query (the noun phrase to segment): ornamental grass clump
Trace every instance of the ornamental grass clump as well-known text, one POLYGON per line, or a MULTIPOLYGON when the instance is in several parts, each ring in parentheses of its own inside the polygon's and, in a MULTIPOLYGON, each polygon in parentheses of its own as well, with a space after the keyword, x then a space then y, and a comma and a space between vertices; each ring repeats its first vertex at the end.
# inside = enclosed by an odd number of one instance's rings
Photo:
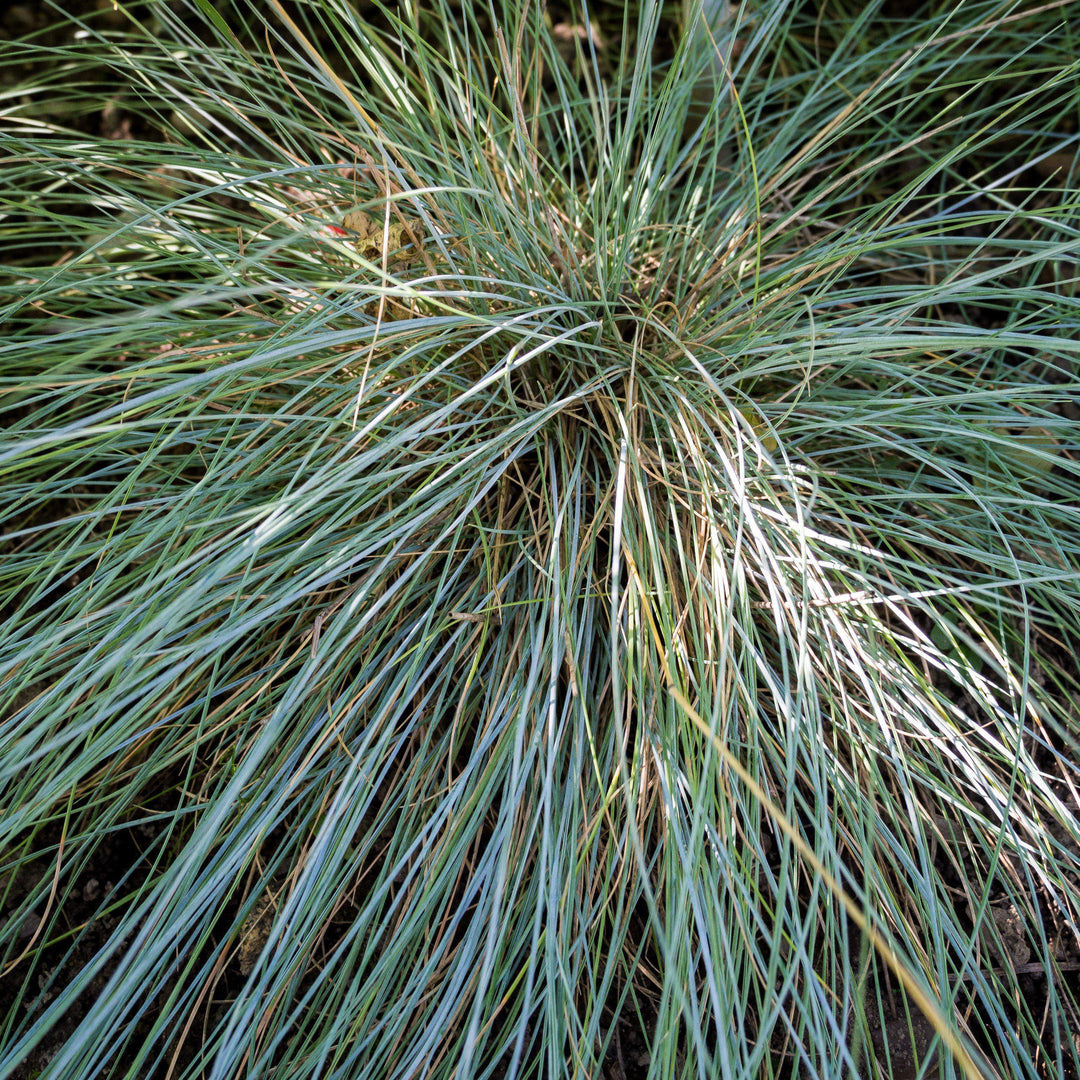
POLYGON ((0 715, 0 1078, 815 1077, 1080 1076, 1080 828, 1077 685, 1080 608, 1078 54, 1072 3, 874 3, 825 9, 774 0, 728 9, 528 2, 360 4, 339 0, 178 0, 144 5, 68 5, 4 52, 17 81, 2 103, 0 715))

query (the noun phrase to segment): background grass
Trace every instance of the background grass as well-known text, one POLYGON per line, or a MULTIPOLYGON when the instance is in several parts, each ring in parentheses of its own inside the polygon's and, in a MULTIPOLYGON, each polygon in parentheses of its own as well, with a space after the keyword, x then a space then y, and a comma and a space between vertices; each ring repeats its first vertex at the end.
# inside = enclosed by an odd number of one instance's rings
POLYGON ((53 18, 4 52, 21 77, 3 101, 0 566, 0 896, 3 900, 0 1075, 209 1077, 915 1076, 911 1044, 927 1070, 1007 1077, 1077 1075, 1077 676, 1080 471, 1077 464, 1078 45, 1071 4, 802 5, 770 1, 695 17, 664 5, 545 9, 538 4, 356 6, 337 0, 261 4, 180 0, 53 18))

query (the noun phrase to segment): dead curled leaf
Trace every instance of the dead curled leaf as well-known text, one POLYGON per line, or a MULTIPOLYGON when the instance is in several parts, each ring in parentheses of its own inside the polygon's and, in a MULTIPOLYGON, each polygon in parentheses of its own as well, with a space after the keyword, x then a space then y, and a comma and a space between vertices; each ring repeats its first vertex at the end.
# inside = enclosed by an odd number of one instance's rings
POLYGON ((272 896, 264 894, 256 903, 244 919, 240 930, 238 950, 238 962, 241 975, 248 976, 254 968, 258 958, 269 937, 277 907, 272 896))
POLYGON ((572 46, 575 39, 582 41, 591 40, 592 45, 599 50, 605 48, 606 42, 602 36, 597 21, 591 21, 588 28, 580 24, 571 24, 564 22, 556 23, 552 28, 552 34, 557 43, 567 43, 572 46))
POLYGON ((376 220, 364 211, 357 209, 344 214, 342 221, 342 229, 338 230, 339 234, 347 236, 355 246, 361 256, 373 262, 382 261, 384 250, 390 258, 391 264, 411 263, 418 255, 418 247, 415 230, 401 221, 392 220, 384 227, 383 220, 376 220))

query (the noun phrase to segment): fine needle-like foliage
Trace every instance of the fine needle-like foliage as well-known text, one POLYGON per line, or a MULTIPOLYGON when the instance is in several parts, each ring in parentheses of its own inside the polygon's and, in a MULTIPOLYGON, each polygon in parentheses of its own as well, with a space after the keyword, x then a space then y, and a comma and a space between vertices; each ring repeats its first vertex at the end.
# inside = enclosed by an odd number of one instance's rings
POLYGON ((1077 440, 1080 52, 1075 2, 749 3, 580 7, 538 1, 176 0, 56 7, 50 24, 3 49, 19 81, 3 93, 0 180, 0 597, 0 1078, 710 1078, 1080 1075, 1080 709, 1080 444, 1077 440))

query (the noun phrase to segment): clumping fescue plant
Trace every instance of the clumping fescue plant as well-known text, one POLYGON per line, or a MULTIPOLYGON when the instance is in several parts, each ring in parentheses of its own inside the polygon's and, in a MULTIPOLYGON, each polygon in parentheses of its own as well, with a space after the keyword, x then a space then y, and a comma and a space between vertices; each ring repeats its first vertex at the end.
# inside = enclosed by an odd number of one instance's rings
POLYGON ((696 6, 361 0, 125 0, 62 5, 5 50, 0 188, 0 532, 0 1077, 498 1078, 1049 1077, 1080 1076, 1080 767, 1077 656, 1080 645, 1080 227, 1080 27, 1076 4, 996 0, 696 6))

